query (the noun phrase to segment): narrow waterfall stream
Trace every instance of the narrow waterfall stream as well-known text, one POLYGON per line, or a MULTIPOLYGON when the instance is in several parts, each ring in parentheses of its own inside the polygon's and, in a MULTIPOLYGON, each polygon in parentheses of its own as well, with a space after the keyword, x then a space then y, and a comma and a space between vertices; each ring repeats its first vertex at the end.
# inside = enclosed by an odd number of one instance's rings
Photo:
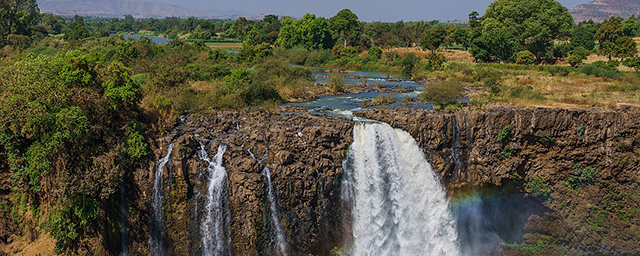
POLYGON ((285 256, 288 255, 288 247, 285 236, 283 232, 282 224, 280 222, 278 214, 278 210, 274 194, 274 189, 272 184, 270 171, 268 167, 265 166, 262 173, 266 177, 267 192, 267 196, 270 206, 270 213, 276 234, 276 242, 281 254, 285 256))
POLYGON ((227 224, 225 220, 228 214, 228 208, 226 204, 226 198, 227 174, 223 164, 223 156, 226 150, 226 146, 222 144, 218 146, 218 150, 213 159, 209 158, 204 146, 201 144, 197 156, 208 164, 207 169, 208 180, 207 195, 205 205, 205 219, 202 223, 200 228, 202 237, 203 251, 203 255, 209 256, 218 255, 229 255, 229 238, 225 231, 227 224))
POLYGON ((248 152, 253 159, 264 165, 263 169, 262 174, 265 178, 265 182, 267 195, 267 199, 269 202, 269 208, 271 220, 273 224, 273 231, 275 231, 275 236, 277 248, 280 254, 285 256, 288 255, 288 245, 284 233, 282 225, 280 221, 276 199, 274 189, 271 178, 271 174, 270 170, 267 166, 265 161, 269 160, 268 159, 268 148, 266 148, 264 154, 261 158, 257 158, 251 150, 248 150, 248 152))
POLYGON ((119 208, 120 220, 120 232, 121 248, 118 256, 128 256, 128 247, 129 241, 128 230, 126 204, 126 188, 124 180, 120 184, 119 200, 120 200, 119 208))
POLYGON ((406 132, 393 128, 386 123, 356 121, 353 133, 354 141, 349 150, 345 165, 344 201, 351 206, 353 241, 350 255, 460 255, 455 221, 452 215, 445 191, 438 178, 413 138, 406 132))
POLYGON ((149 245, 150 243, 149 255, 157 256, 158 255, 164 255, 163 224, 163 216, 162 209, 164 196, 162 189, 163 177, 165 165, 170 161, 173 148, 174 148, 174 144, 170 144, 168 148, 167 153, 164 157, 157 162, 153 190, 151 206, 151 215, 149 220, 150 232, 149 245))

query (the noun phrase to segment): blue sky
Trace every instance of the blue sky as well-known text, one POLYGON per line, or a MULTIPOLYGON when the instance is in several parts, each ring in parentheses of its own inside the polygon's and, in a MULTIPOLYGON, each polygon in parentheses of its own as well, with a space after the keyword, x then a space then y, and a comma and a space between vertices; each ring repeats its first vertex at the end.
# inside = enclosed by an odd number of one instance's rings
MULTIPOLYGON (((481 13, 492 0, 147 0, 181 5, 196 10, 235 10, 253 14, 272 13, 300 17, 309 12, 320 16, 331 17, 341 9, 348 8, 355 12, 363 21, 433 20, 437 19, 442 21, 458 19, 465 20, 470 12, 475 10, 481 13)), ((571 8, 579 4, 588 2, 591 0, 559 0, 564 6, 571 8)))

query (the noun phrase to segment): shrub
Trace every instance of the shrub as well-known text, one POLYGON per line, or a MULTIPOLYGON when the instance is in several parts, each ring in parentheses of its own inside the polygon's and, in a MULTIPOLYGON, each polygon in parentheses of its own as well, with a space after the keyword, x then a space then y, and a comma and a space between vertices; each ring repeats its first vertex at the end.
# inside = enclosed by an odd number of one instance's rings
POLYGON ((417 63, 418 62, 418 58, 416 57, 414 53, 407 53, 403 58, 399 60, 399 66, 401 66, 402 70, 405 75, 409 75, 412 73, 413 69, 417 63))
POLYGON ((340 76, 332 76, 330 79, 329 84, 328 82, 329 87, 333 92, 340 93, 344 91, 344 78, 340 76))
POLYGON ((591 53, 589 50, 581 46, 577 46, 572 52, 572 55, 575 55, 580 57, 583 59, 587 59, 587 58, 591 53))
POLYGON ((574 54, 573 54, 567 58, 568 62, 572 67, 580 66, 578 65, 582 64, 583 58, 581 56, 574 54))
POLYGON ((521 51, 517 53, 516 58, 516 63, 518 64, 529 65, 534 63, 535 61, 535 55, 529 51, 527 50, 523 51, 521 51))
POLYGON ((541 200, 549 203, 552 199, 552 190, 549 185, 547 181, 542 176, 538 175, 534 175, 529 182, 525 185, 525 189, 536 197, 540 198, 541 200))
POLYGON ((374 47, 376 46, 372 47, 371 47, 368 52, 368 56, 373 59, 376 60, 380 59, 382 56, 382 50, 378 47, 374 47))
POLYGON ((553 51, 553 56, 556 58, 564 58, 568 56, 571 50, 571 46, 569 44, 565 43, 561 43, 554 46, 553 51))
POLYGON ((640 57, 633 57, 623 60, 622 63, 623 65, 634 69, 635 71, 639 71, 640 69, 640 57))
POLYGON ((505 125, 498 134, 497 141, 498 142, 502 143, 507 142, 511 139, 512 135, 511 133, 512 131, 512 126, 510 125, 505 125))
POLYGON ((611 79, 619 77, 619 71, 615 70, 612 70, 612 69, 608 67, 604 67, 601 63, 596 62, 591 64, 582 66, 580 69, 580 72, 587 75, 591 75, 593 76, 607 78, 611 78, 611 79))
POLYGON ((463 96, 464 88, 462 84, 452 81, 438 81, 424 87, 424 88, 419 97, 423 101, 430 102, 436 105, 440 106, 444 106, 456 103, 456 99, 463 96))
POLYGON ((595 168, 589 167, 582 168, 579 164, 575 166, 575 170, 571 178, 568 180, 567 185, 570 189, 575 190, 587 185, 591 185, 595 184, 597 177, 599 173, 595 168))
POLYGON ((511 147, 505 146, 501 152, 497 155, 498 159, 502 160, 510 158, 514 156, 516 156, 517 152, 516 150, 509 148, 511 147))
POLYGON ((510 89, 510 96, 514 98, 518 98, 532 100, 536 100, 540 101, 546 99, 543 95, 538 92, 533 90, 533 87, 529 86, 517 86, 519 87, 514 87, 510 89))
POLYGON ((440 53, 435 52, 431 52, 427 57, 426 69, 431 70, 438 70, 442 69, 442 67, 446 59, 445 55, 440 53))
POLYGON ((577 132, 578 136, 583 136, 585 132, 586 128, 586 125, 585 124, 581 124, 578 128, 577 132))

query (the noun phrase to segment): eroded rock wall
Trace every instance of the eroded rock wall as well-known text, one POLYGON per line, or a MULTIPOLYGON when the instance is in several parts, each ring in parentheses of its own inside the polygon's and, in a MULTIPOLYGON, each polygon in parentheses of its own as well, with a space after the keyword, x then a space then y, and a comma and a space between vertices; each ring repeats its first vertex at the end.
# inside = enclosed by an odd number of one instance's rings
MULTIPOLYGON (((203 216, 204 207, 203 202, 206 195, 206 164, 195 154, 202 142, 210 156, 215 155, 219 142, 227 146, 224 156, 224 165, 228 174, 228 194, 230 209, 230 226, 227 230, 231 236, 231 249, 235 255, 274 255, 273 230, 269 216, 269 206, 266 197, 265 179, 261 172, 266 165, 271 171, 280 217, 292 255, 328 255, 331 250, 342 244, 342 220, 340 210, 340 183, 342 172, 342 160, 351 142, 352 121, 346 119, 300 114, 276 114, 252 112, 225 111, 205 116, 191 117, 172 132, 158 141, 158 148, 155 153, 157 160, 164 155, 169 144, 174 142, 175 146, 169 165, 165 170, 163 187, 165 198, 164 208, 167 251, 173 255, 188 255, 201 252, 199 226, 203 216)), ((135 199, 137 207, 143 212, 148 209, 155 170, 153 166, 137 171, 134 180, 140 196, 135 199)), ((141 254, 146 252, 145 222, 140 218, 135 228, 141 231, 134 239, 133 250, 141 254)))
MULTIPOLYGON (((509 182, 522 183, 521 189, 540 199, 550 211, 543 216, 533 216, 527 225, 523 242, 540 247, 546 255, 609 253, 618 254, 634 254, 640 252, 640 245, 627 241, 640 241, 640 150, 640 109, 627 107, 620 109, 536 109, 502 108, 483 110, 437 111, 431 110, 370 110, 360 114, 368 118, 380 120, 407 131, 415 138, 436 170, 450 189, 479 186, 490 184, 499 186, 509 182)), ((518 249, 507 249, 508 255, 523 255, 518 249)))

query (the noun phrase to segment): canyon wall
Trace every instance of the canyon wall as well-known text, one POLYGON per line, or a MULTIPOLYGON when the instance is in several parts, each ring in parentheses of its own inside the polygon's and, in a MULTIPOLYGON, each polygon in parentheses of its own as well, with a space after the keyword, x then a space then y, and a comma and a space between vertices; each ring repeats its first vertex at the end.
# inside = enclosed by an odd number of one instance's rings
MULTIPOLYGON (((223 162, 229 177, 228 192, 230 226, 227 230, 231 237, 231 250, 234 255, 275 255, 274 236, 266 194, 265 179, 261 172, 266 165, 270 170, 276 200, 290 255, 327 255, 343 241, 340 189, 343 159, 351 142, 352 122, 347 119, 301 114, 275 114, 252 112, 234 112, 218 112, 209 116, 193 117, 157 142, 156 159, 160 159, 166 154, 168 145, 173 143, 175 147, 165 172, 163 188, 165 200, 164 215, 166 250, 173 255, 184 255, 199 254, 202 250, 199 229, 204 209, 202 197, 206 194, 205 162, 198 158, 196 152, 202 143, 210 156, 215 155, 217 146, 221 143, 227 146, 223 162)), ((139 213, 144 215, 148 210, 155 169, 154 163, 135 172, 133 188, 138 191, 131 194, 139 213)), ((145 216, 131 221, 136 231, 131 250, 137 254, 145 254, 148 246, 145 216)))
POLYGON ((620 109, 535 109, 501 108, 482 110, 436 111, 428 110, 368 110, 360 114, 365 117, 386 122, 393 126, 407 131, 414 137, 450 190, 462 187, 471 188, 490 184, 499 186, 509 183, 518 183, 521 189, 543 201, 549 212, 543 216, 535 216, 529 220, 523 240, 530 244, 540 244, 550 255, 566 253, 606 253, 631 254, 640 252, 639 244, 630 241, 640 241, 640 160, 638 146, 640 142, 640 109, 627 107, 620 109))

